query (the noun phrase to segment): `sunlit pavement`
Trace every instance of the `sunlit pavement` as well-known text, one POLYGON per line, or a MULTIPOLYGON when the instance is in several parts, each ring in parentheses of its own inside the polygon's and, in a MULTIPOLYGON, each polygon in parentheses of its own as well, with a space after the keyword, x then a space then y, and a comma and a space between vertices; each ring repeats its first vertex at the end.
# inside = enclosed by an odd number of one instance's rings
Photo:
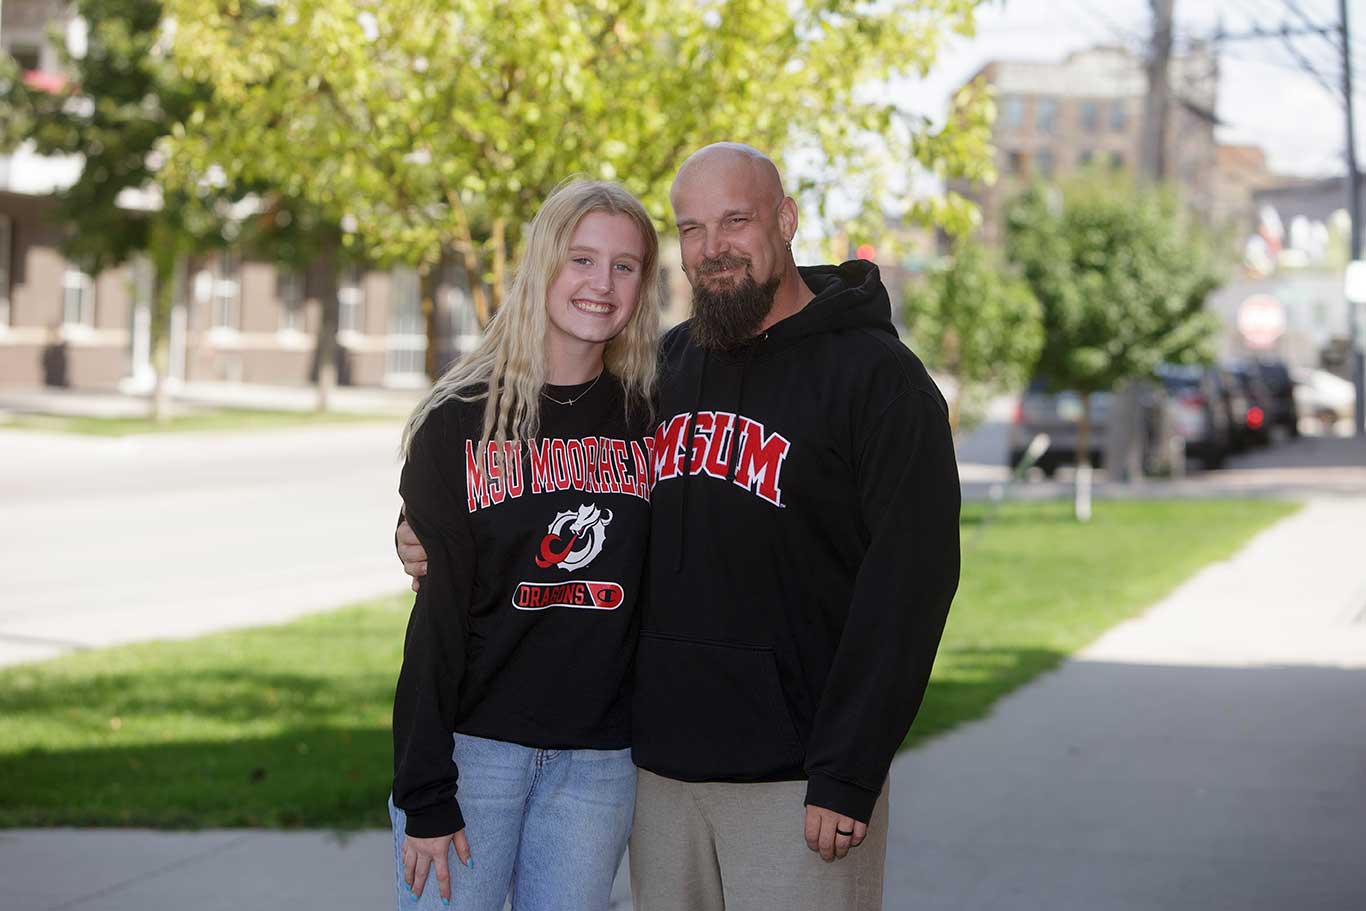
POLYGON ((393 555, 392 531, 398 507, 398 421, 243 433, 182 433, 106 438, 0 430, 0 577, 5 580, 0 606, 0 664, 39 659, 79 649, 154 638, 182 638, 216 630, 274 622, 403 589, 406 581, 393 555))
POLYGON ((1266 531, 1230 561, 1209 567, 1139 618, 1116 627, 1063 666, 1001 701, 986 720, 965 726, 899 758, 894 767, 886 906, 890 909, 1358 909, 1366 907, 1366 866, 1360 862, 1366 831, 1366 571, 1361 560, 1366 498, 1315 499, 1304 511, 1266 531))

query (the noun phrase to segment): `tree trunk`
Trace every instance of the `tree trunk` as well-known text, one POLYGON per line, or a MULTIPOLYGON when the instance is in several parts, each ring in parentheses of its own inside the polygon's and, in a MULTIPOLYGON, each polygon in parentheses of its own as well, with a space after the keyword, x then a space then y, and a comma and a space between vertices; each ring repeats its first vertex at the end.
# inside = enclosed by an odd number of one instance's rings
POLYGON ((506 263, 506 224, 504 218, 494 219, 490 240, 491 252, 490 252, 492 271, 490 293, 490 318, 501 308, 505 286, 504 282, 506 263))
POLYGON ((446 194, 453 221, 453 246, 461 255, 477 320, 481 328, 486 327, 492 316, 490 304, 484 290, 477 246, 474 242, 468 218, 458 193, 451 191, 446 194))
POLYGON ((313 267, 313 286, 320 303, 320 317, 315 352, 316 380, 318 397, 316 409, 319 414, 330 410, 334 391, 337 381, 337 345, 336 340, 339 324, 338 280, 336 250, 335 244, 328 243, 313 267))
POLYGON ((424 364, 424 371, 429 380, 434 382, 438 377, 442 367, 440 345, 441 340, 440 325, 440 311, 438 305, 438 297, 440 282, 445 270, 446 257, 444 251, 436 263, 423 266, 419 271, 421 311, 423 316, 426 345, 424 364))
POLYGON ((152 256, 154 275, 153 308, 150 325, 154 382, 150 405, 151 418, 158 423, 166 423, 172 416, 169 389, 170 349, 169 329, 172 314, 182 299, 188 274, 188 259, 183 253, 163 253, 152 256))
POLYGON ((1077 467, 1090 464, 1090 455, 1091 405, 1090 393, 1081 393, 1081 415, 1078 422, 1077 435, 1077 467))

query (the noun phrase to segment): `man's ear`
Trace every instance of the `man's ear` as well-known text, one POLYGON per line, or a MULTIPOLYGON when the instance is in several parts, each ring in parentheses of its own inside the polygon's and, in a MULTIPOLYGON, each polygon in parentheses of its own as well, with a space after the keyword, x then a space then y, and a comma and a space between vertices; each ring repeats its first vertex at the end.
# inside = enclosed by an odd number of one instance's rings
POLYGON ((778 223, 783 236, 789 243, 795 235, 798 225, 798 209, 795 200, 791 197, 785 197, 778 208, 778 223))

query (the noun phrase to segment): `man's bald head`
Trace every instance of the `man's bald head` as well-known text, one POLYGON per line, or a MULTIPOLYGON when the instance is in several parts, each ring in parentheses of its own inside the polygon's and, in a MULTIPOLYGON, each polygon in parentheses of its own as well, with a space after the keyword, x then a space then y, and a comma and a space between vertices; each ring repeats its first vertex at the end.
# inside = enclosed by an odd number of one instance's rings
POLYGON ((802 301, 804 288, 792 257, 790 242, 797 228, 796 203, 785 195, 777 168, 767 156, 750 146, 726 142, 709 145, 692 154, 679 169, 670 193, 679 233, 682 262, 694 290, 693 338, 702 346, 725 350, 747 342, 768 321, 791 313, 802 301))
POLYGON ((745 144, 729 142, 718 142, 704 147, 687 158, 677 172, 671 191, 671 198, 676 202, 678 193, 687 185, 697 181, 712 182, 721 177, 737 176, 746 182, 775 207, 785 196, 780 174, 773 162, 762 152, 745 144))

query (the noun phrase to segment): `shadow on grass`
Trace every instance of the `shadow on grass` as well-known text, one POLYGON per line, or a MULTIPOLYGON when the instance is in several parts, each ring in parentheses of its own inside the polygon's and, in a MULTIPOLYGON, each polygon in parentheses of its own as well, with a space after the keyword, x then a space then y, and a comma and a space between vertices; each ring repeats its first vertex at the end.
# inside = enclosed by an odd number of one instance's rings
POLYGON ((902 749, 911 748, 958 725, 984 718, 999 699, 1041 674, 1058 666, 1067 656, 1065 652, 1034 648, 967 648, 951 647, 941 648, 924 701, 902 749))
POLYGON ((371 728, 292 727, 275 736, 214 741, 198 740, 61 750, 39 749, 0 757, 0 779, 6 783, 0 802, 0 827, 81 826, 125 826, 182 829, 217 827, 313 827, 346 829, 388 826, 386 803, 391 777, 392 750, 388 726, 371 728))

